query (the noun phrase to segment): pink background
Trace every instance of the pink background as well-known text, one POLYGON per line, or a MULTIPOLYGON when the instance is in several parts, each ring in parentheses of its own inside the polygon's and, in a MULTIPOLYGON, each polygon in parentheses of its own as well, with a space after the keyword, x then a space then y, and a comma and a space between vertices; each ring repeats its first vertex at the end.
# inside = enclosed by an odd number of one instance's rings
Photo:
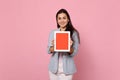
POLYGON ((49 33, 51 30, 56 28, 56 22, 55 17, 56 13, 59 9, 63 8, 67 9, 70 14, 72 21, 72 22, 76 29, 80 32, 81 44, 79 48, 79 51, 77 56, 75 56, 75 61, 78 71, 74 76, 74 80, 120 80, 120 46, 119 48, 120 42, 120 1, 118 0, 64 0, 0 0, 0 80, 47 80, 49 79, 48 72, 48 65, 50 57, 46 50, 47 50, 47 45, 48 37, 49 33))

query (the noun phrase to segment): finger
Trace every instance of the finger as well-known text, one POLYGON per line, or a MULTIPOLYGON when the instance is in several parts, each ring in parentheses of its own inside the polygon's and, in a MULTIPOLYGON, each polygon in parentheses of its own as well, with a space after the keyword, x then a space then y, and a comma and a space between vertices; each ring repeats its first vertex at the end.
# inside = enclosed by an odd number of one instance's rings
POLYGON ((51 41, 54 42, 54 40, 51 41))

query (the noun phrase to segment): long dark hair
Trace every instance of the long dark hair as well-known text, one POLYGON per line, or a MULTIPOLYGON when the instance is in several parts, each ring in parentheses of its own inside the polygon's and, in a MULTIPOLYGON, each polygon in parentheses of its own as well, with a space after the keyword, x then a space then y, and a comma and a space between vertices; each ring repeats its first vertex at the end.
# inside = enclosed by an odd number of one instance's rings
MULTIPOLYGON (((70 31, 70 35, 72 38, 73 31, 76 30, 73 26, 71 21, 70 16, 67 11, 68 10, 62 9, 61 9, 57 12, 56 17, 56 22, 57 20, 58 14, 63 13, 64 13, 68 16, 67 17, 69 20, 68 24, 66 26, 66 30, 64 31, 70 31)), ((60 27, 58 23, 57 24, 57 28, 59 28, 60 27)))

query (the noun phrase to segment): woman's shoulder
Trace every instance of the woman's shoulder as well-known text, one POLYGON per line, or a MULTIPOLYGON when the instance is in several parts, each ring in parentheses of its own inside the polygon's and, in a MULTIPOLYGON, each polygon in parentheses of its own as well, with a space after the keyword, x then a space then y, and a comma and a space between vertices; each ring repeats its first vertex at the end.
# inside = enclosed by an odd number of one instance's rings
POLYGON ((78 35, 80 33, 76 30, 74 30, 73 33, 73 35, 78 35))
POLYGON ((57 31, 59 31, 59 28, 58 28, 51 30, 52 32, 57 31))
POLYGON ((52 34, 56 31, 59 31, 59 28, 55 29, 52 29, 50 32, 50 34, 52 34))

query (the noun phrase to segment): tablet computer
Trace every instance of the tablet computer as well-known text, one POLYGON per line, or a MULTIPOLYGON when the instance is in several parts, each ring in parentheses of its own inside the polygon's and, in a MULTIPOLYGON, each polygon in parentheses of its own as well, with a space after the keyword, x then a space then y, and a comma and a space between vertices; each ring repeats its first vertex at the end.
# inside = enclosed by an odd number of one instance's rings
POLYGON ((69 52, 70 50, 70 31, 55 31, 54 34, 54 51, 65 52, 69 52))

